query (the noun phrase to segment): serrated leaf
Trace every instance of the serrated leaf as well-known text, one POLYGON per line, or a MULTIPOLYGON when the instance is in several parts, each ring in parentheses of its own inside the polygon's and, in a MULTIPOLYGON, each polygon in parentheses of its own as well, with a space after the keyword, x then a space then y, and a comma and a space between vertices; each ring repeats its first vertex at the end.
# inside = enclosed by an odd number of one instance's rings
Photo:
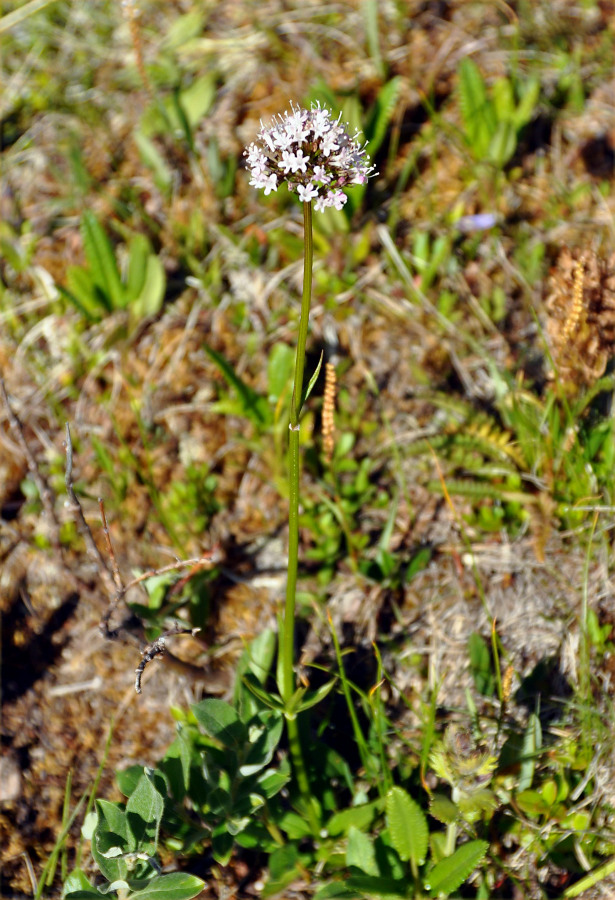
POLYGON ((425 816, 420 806, 400 787, 393 787, 387 794, 385 806, 388 825, 392 843, 400 858, 405 861, 411 860, 417 867, 424 863, 428 848, 428 829, 425 816))
POLYGON ((436 864, 430 873, 425 885, 431 896, 447 896, 458 889, 475 869, 484 857, 488 848, 488 841, 474 840, 462 845, 449 857, 436 864))
POLYGON ((430 802, 429 811, 432 816, 440 822, 447 825, 453 824, 460 818, 460 811, 456 804, 443 794, 433 794, 430 802))
POLYGON ((205 887, 205 882, 193 875, 177 872, 153 877, 147 887, 130 894, 130 900, 191 900, 199 894, 205 887))

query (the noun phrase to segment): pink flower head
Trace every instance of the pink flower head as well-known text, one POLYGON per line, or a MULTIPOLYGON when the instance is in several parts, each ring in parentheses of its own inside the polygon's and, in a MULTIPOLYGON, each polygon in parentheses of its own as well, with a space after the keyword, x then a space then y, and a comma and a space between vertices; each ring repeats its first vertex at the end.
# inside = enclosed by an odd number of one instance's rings
POLYGON ((330 111, 317 103, 309 110, 291 104, 291 111, 275 117, 268 127, 262 124, 257 141, 250 144, 244 152, 251 176, 250 184, 269 193, 277 190, 277 186, 285 180, 302 202, 309 202, 314 198, 316 211, 322 211, 329 207, 342 208, 347 199, 341 188, 364 183, 375 174, 368 155, 358 139, 358 133, 351 137, 347 126, 340 125, 340 119, 335 120, 330 111))

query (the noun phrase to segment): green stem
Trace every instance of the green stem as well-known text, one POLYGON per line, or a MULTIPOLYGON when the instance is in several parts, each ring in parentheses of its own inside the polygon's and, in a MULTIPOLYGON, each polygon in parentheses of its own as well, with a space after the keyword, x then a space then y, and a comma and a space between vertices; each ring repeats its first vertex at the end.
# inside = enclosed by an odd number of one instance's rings
MULTIPOLYGON (((295 691, 294 658, 295 613, 298 566, 300 464, 299 426, 302 404, 306 346, 308 330, 312 283, 313 246, 312 233, 312 202, 303 203, 304 215, 304 270, 302 299, 296 355, 294 382, 291 404, 289 431, 289 533, 288 566, 284 620, 281 638, 281 677, 280 692, 287 707, 295 691)), ((318 828, 318 819, 310 793, 309 782, 302 752, 297 719, 293 714, 286 717, 289 742, 289 750, 298 789, 315 834, 318 828)))

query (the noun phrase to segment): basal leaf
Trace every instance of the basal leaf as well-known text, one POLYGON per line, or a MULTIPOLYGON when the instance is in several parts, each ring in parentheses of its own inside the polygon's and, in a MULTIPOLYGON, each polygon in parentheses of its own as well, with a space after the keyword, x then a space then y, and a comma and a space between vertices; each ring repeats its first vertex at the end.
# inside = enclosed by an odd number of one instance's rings
POLYGON ((433 897, 442 896, 448 896, 464 882, 485 856, 489 845, 486 841, 474 840, 462 845, 449 857, 436 864, 429 875, 428 881, 425 886, 433 897))
POLYGON ((218 740, 228 748, 235 750, 243 749, 248 740, 248 733, 246 725, 241 721, 237 712, 231 705, 222 700, 215 698, 210 698, 192 706, 192 710, 198 722, 204 729, 209 736, 218 740))
POLYGON ((388 793, 386 799, 386 817, 393 846, 403 861, 412 860, 416 867, 424 863, 428 848, 428 829, 425 816, 420 806, 400 787, 393 787, 388 793))
POLYGON ((147 887, 130 894, 130 900, 191 900, 199 894, 205 887, 205 882, 193 875, 185 873, 176 872, 153 877, 147 887))
POLYGON ((112 245, 96 216, 89 209, 82 215, 81 230, 85 253, 90 269, 94 284, 98 286, 102 294, 108 298, 112 309, 120 309, 126 305, 126 297, 112 245))
POLYGON ((497 120, 495 111, 487 95, 484 80, 476 64, 468 58, 464 58, 459 67, 459 83, 460 105, 466 131, 466 136, 475 157, 480 160, 486 156, 491 140, 497 128, 497 120))
POLYGON ((157 845, 159 828, 164 808, 164 798, 154 785, 152 780, 145 771, 128 800, 126 806, 126 814, 129 828, 134 837, 137 847, 147 843, 149 853, 154 853, 157 845))
POLYGON ((379 876, 380 872, 376 860, 373 844, 368 835, 351 825, 348 834, 348 838, 346 850, 346 865, 356 867, 366 874, 373 876, 379 876))

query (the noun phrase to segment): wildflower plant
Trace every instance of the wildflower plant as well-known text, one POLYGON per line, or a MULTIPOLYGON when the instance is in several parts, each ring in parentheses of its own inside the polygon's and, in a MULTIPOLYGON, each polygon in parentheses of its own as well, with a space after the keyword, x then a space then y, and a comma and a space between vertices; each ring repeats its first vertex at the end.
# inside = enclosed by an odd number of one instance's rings
POLYGON ((262 124, 257 141, 250 144, 244 152, 251 175, 250 184, 268 195, 285 182, 303 204, 304 222, 304 266, 302 300, 297 343, 289 428, 289 539, 286 599, 279 644, 279 688, 285 711, 292 763, 298 789, 313 829, 318 830, 318 813, 313 803, 300 743, 296 714, 307 705, 301 702, 305 689, 295 687, 294 662, 294 632, 298 559, 300 459, 299 444, 300 413, 318 371, 304 394, 304 371, 311 296, 313 256, 312 205, 320 213, 330 206, 340 210, 348 199, 341 188, 364 184, 375 172, 357 132, 352 137, 347 126, 341 125, 341 114, 335 119, 330 110, 315 103, 310 110, 291 105, 291 110, 275 117, 268 126, 262 124))

